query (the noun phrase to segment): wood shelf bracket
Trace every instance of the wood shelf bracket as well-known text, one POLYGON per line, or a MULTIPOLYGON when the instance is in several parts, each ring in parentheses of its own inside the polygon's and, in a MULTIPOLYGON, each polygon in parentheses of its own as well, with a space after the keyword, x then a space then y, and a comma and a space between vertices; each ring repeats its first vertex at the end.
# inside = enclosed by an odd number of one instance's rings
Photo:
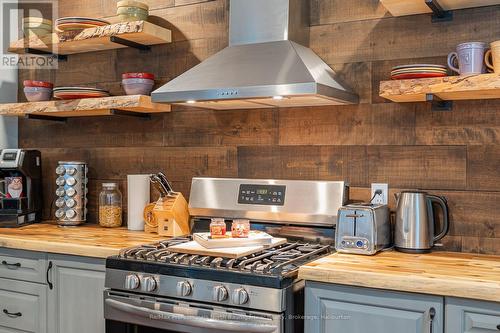
POLYGON ((67 122, 67 118, 65 117, 58 117, 45 115, 33 114, 26 114, 25 117, 27 119, 44 120, 48 121, 67 122))
POLYGON ((442 6, 440 4, 438 0, 425 0, 425 4, 431 9, 433 13, 431 19, 433 23, 438 22, 452 21, 453 19, 453 12, 448 10, 444 10, 442 6))
POLYGON ((129 40, 115 36, 110 36, 110 41, 114 43, 122 45, 140 50, 142 52, 147 52, 151 51, 151 47, 147 45, 142 44, 129 40))
POLYGON ((113 115, 120 116, 124 116, 140 118, 146 120, 150 120, 151 118, 151 114, 147 113, 130 111, 126 110, 116 109, 110 109, 110 114, 113 115))
POLYGON ((48 52, 43 50, 39 50, 31 48, 25 48, 24 51, 27 54, 31 54, 48 56, 52 56, 56 58, 57 58, 58 61, 67 61, 67 55, 63 55, 55 54, 51 52, 48 52))
POLYGON ((452 111, 453 107, 453 101, 446 101, 433 94, 429 93, 430 94, 426 94, 426 101, 431 103, 431 110, 434 111, 452 111))

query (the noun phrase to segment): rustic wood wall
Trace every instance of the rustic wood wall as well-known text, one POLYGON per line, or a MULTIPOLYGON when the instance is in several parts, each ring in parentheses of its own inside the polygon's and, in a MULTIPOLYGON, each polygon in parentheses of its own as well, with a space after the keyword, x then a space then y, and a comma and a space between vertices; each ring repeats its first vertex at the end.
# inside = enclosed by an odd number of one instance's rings
MULTIPOLYGON (((453 112, 432 112, 425 103, 405 104, 388 103, 378 96, 378 82, 388 77, 391 66, 408 63, 445 63, 446 55, 460 42, 475 40, 490 42, 500 37, 500 6, 456 11, 453 22, 431 24, 428 14, 396 18, 387 13, 377 0, 311 0, 311 46, 360 96, 362 104, 351 106, 256 110, 213 111, 177 108, 171 114, 157 115, 150 121, 122 118, 102 118, 70 119, 67 124, 24 120, 20 122, 21 147, 41 149, 43 154, 46 209, 53 198, 56 161, 63 159, 84 159, 90 163, 92 184, 90 210, 95 220, 96 195, 103 181, 118 180, 126 193, 125 175, 131 173, 143 173, 164 170, 173 181, 176 188, 188 195, 191 177, 196 176, 259 177, 298 179, 348 180, 352 186, 351 198, 368 200, 370 182, 388 182, 392 190, 418 188, 448 197, 451 210, 451 230, 443 241, 446 250, 500 254, 500 100, 456 102, 453 112)), ((173 29, 174 44, 154 47, 150 54, 142 54, 130 49, 70 56, 57 72, 20 71, 20 79, 51 79, 58 85, 98 85, 120 95, 120 74, 127 71, 151 71, 159 77, 158 84, 168 81, 227 45, 228 33, 228 0, 203 1, 197 0, 149 0, 154 21, 173 29)), ((104 17, 114 15, 114 2, 106 0, 60 0, 60 14, 104 17)))

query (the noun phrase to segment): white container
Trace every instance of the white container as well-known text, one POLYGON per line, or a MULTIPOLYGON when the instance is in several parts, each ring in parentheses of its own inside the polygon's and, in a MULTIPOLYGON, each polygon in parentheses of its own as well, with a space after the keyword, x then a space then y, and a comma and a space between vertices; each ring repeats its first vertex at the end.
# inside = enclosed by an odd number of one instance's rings
POLYGON ((144 225, 143 212, 146 205, 150 203, 150 174, 141 174, 137 175, 127 175, 127 195, 128 215, 127 226, 129 230, 144 230, 144 225))

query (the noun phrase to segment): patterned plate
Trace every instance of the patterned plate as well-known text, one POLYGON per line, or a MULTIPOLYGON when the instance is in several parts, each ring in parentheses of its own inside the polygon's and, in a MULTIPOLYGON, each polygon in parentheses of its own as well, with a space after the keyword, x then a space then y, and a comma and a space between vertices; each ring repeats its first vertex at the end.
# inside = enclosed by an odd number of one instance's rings
POLYGON ((408 74, 401 74, 393 76, 391 76, 391 79, 396 80, 410 79, 427 78, 443 77, 448 76, 444 73, 416 73, 410 74, 412 73, 408 74))
POLYGON ((446 69, 446 66, 433 64, 412 64, 410 65, 403 65, 395 66, 391 69, 394 70, 403 69, 418 68, 425 67, 438 68, 442 68, 446 69))

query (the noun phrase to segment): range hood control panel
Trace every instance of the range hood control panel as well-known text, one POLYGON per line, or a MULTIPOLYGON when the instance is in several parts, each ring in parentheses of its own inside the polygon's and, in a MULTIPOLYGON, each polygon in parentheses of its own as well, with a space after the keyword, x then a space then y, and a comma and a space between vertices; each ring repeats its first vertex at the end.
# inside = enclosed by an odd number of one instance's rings
POLYGON ((282 206, 284 205, 285 199, 286 186, 282 185, 271 185, 265 184, 261 185, 251 184, 241 184, 239 188, 239 192, 238 201, 239 204, 250 204, 265 205, 282 206))

